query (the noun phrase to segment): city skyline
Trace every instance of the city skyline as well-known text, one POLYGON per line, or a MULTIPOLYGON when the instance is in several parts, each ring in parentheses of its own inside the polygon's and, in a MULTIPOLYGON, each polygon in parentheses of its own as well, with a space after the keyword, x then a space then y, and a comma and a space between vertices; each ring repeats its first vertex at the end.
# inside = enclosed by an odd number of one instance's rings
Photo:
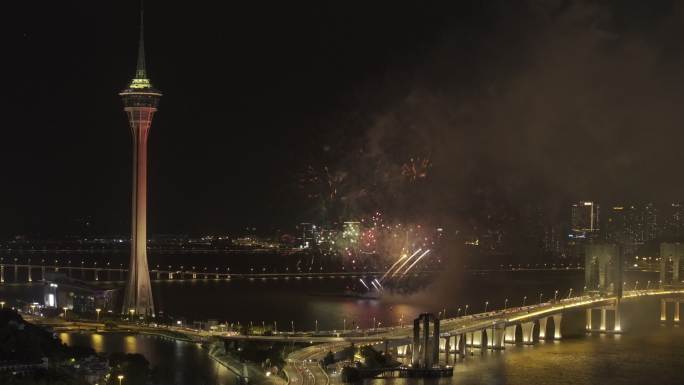
MULTIPOLYGON (((523 3, 514 21, 506 4, 463 3, 449 8, 398 6, 392 10, 392 23, 377 24, 387 10, 379 6, 366 9, 360 19, 356 8, 330 9, 322 6, 309 9, 307 18, 297 9, 283 8, 283 18, 274 16, 247 29, 260 12, 246 5, 233 11, 228 33, 214 8, 186 10, 152 1, 146 5, 151 11, 153 61, 165 63, 154 74, 157 83, 171 92, 168 111, 156 122, 166 133, 151 145, 150 224, 156 233, 226 233, 248 226, 272 230, 305 221, 333 222, 380 210, 403 221, 457 222, 482 220, 489 207, 501 205, 504 215, 522 205, 537 201, 555 210, 555 218, 565 218, 566 203, 586 198, 602 202, 620 196, 626 201, 674 201, 684 190, 673 174, 682 154, 674 148, 681 134, 676 110, 679 58, 674 22, 679 16, 677 4, 606 4, 598 6, 523 3), (567 32, 567 40, 556 40, 558 50, 581 48, 601 66, 583 62, 568 67, 578 93, 591 95, 590 109, 578 105, 555 90, 573 87, 559 80, 556 62, 573 59, 532 38, 543 32, 555 37, 567 32), (616 108, 613 93, 591 92, 597 82, 605 89, 619 89, 618 84, 632 84, 642 91, 622 95, 629 108, 616 108), (501 36, 528 21, 532 27, 512 36, 514 44, 504 44, 501 36), (546 95, 547 105, 527 94, 520 78, 546 95), (610 71, 619 60, 628 59, 632 48, 641 58, 619 71, 610 71), (670 86, 652 90, 648 84, 663 85, 653 71, 666 75, 670 86), (508 96, 529 101, 514 113, 508 96), (548 68, 548 79, 531 74, 529 68, 548 68), (547 111, 557 111, 565 121, 552 120, 547 111), (485 117, 496 115, 516 123, 492 121, 485 117), (644 49, 639 41, 663 41, 644 49), (640 118, 631 111, 658 111, 640 118), (592 24, 592 15, 603 15, 599 25, 592 24), (595 68, 599 81, 586 77, 595 68), (335 195, 323 187, 336 183, 335 195), (650 101, 638 97, 645 92, 653 96, 650 101), (181 29, 175 21, 186 14, 181 29), (517 115, 531 118, 517 123, 517 115), (550 62, 538 59, 548 53, 550 62), (383 143, 396 147, 390 153, 383 143)), ((0 192, 0 209, 7 221, 0 226, 0 234, 7 236, 26 234, 50 236, 77 232, 88 222, 97 234, 125 233, 128 184, 125 147, 129 139, 117 129, 124 121, 111 94, 127 83, 120 69, 133 59, 126 42, 134 38, 136 2, 116 5, 17 5, 17 27, 7 38, 18 61, 4 64, 9 72, 23 74, 8 81, 10 89, 33 90, 32 103, 16 105, 17 113, 9 116, 9 147, 1 155, 11 187, 0 192), (76 102, 88 107, 79 115, 69 114, 68 104, 76 102), (86 101, 80 89, 91 89, 86 101)))

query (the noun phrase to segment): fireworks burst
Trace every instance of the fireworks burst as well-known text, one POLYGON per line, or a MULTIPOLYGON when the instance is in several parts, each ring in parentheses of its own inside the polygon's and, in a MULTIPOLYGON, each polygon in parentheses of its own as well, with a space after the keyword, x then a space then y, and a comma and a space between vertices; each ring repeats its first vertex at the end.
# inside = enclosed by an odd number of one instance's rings
POLYGON ((430 169, 432 164, 428 158, 424 158, 418 157, 414 158, 412 157, 407 163, 403 164, 401 168, 401 172, 402 176, 406 178, 410 182, 415 182, 416 180, 426 178, 430 169))

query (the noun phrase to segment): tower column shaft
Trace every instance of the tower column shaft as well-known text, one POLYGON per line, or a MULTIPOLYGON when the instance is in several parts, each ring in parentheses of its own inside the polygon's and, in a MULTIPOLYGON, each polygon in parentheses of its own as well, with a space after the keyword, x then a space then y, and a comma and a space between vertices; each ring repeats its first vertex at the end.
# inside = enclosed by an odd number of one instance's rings
POLYGON ((147 141, 149 129, 155 109, 154 107, 132 107, 126 109, 129 115, 133 141, 133 169, 131 225, 131 253, 129 275, 127 283, 123 309, 123 313, 133 312, 143 315, 154 315, 154 310, 147 259, 147 232, 146 228, 147 200, 147 141))

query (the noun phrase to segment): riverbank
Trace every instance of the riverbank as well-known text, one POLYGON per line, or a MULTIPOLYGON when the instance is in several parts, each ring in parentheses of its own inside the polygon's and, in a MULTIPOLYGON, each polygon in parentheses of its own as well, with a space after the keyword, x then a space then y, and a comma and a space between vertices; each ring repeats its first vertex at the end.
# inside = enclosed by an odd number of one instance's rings
POLYGON ((208 353, 211 358, 231 371, 235 374, 242 380, 248 383, 278 385, 286 385, 287 381, 276 373, 272 373, 268 370, 264 371, 263 369, 251 362, 243 362, 226 351, 221 341, 216 341, 205 345, 208 350, 208 353))

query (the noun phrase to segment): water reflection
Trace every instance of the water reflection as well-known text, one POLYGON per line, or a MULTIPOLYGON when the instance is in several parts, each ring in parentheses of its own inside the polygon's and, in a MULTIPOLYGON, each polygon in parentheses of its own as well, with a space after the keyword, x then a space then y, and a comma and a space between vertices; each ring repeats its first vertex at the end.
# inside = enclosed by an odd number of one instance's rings
POLYGON ((97 352, 102 352, 104 348, 102 335, 98 333, 94 333, 92 334, 91 335, 91 345, 93 349, 97 352))
POLYGON ((58 335, 65 344, 72 346, 88 346, 99 352, 111 353, 115 352, 136 353, 143 354, 155 370, 159 383, 179 385, 204 385, 208 384, 225 385, 236 385, 236 378, 233 373, 210 358, 206 350, 196 344, 152 336, 121 333, 88 334, 70 333, 62 333, 58 335))
POLYGON ((138 352, 137 343, 138 339, 144 336, 137 336, 129 335, 124 338, 124 345, 125 347, 124 352, 127 353, 134 353, 138 352))

